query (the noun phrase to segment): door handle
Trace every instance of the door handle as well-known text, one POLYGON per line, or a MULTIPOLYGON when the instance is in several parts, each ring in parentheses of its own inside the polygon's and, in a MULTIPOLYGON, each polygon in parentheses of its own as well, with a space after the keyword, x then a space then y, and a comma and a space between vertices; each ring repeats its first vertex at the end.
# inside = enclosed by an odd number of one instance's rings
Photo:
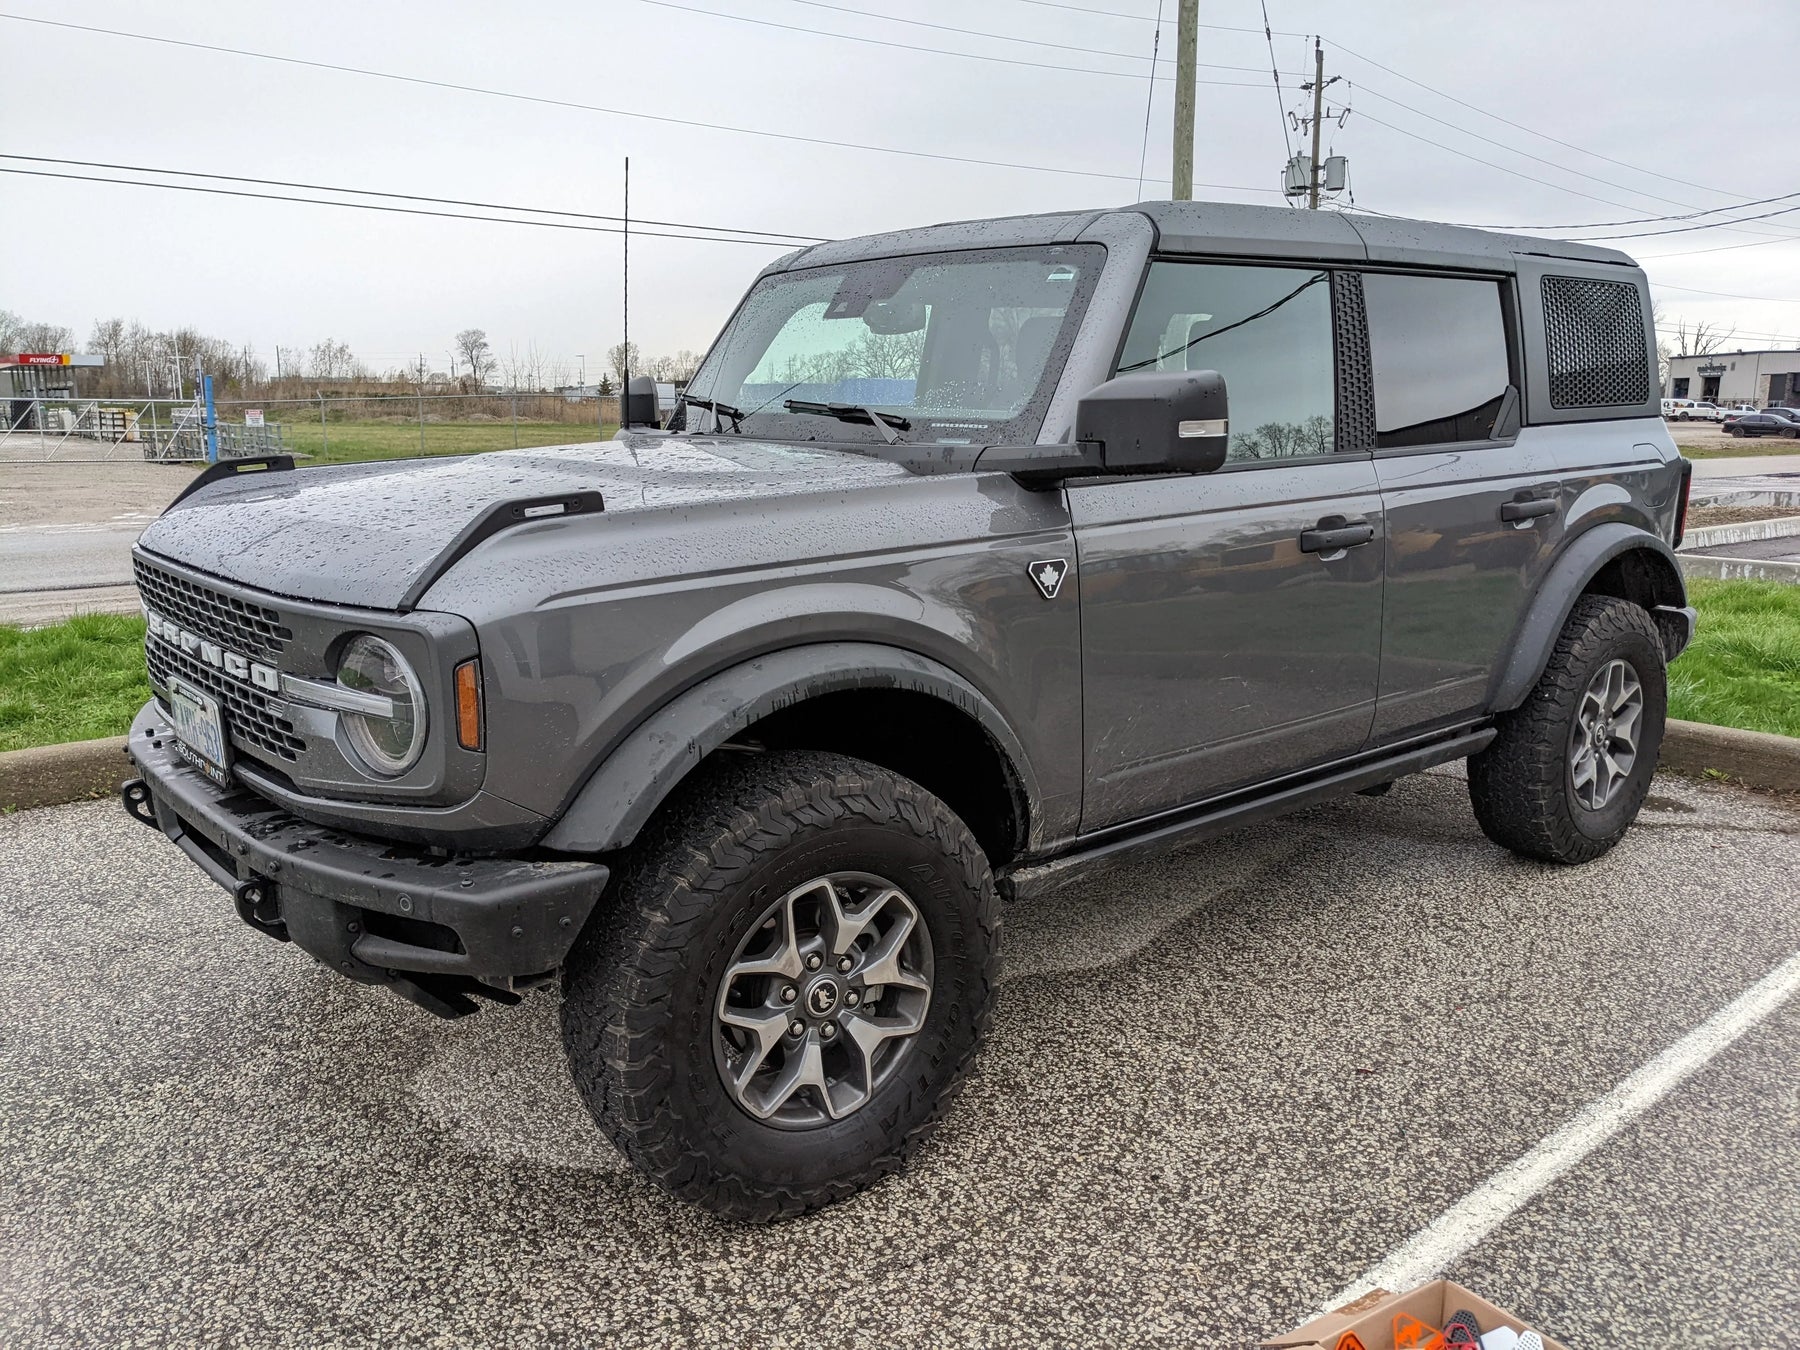
POLYGON ((1321 518, 1316 528, 1302 531, 1299 537, 1299 549, 1305 553, 1332 553, 1371 542, 1375 534, 1375 527, 1365 520, 1334 515, 1321 518))
POLYGON ((1500 519, 1505 522, 1523 522, 1555 514, 1559 508, 1559 502, 1553 497, 1520 497, 1505 503, 1500 507, 1500 519))

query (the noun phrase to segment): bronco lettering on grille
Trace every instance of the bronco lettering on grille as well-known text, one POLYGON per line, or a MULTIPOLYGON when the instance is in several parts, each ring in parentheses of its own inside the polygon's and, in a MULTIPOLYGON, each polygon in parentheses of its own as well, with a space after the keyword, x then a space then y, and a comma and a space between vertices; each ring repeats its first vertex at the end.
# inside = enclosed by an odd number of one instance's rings
POLYGON ((247 680, 254 686, 267 692, 278 693, 280 688, 279 673, 271 666, 250 660, 244 656, 182 628, 146 607, 145 612, 149 633, 199 658, 203 662, 239 680, 247 680))

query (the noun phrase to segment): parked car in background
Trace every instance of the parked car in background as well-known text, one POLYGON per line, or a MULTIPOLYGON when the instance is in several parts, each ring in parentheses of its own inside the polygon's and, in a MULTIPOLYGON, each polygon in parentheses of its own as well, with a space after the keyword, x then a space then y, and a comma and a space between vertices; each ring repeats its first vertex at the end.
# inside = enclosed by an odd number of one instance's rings
POLYGON ((1661 415, 1664 419, 1673 420, 1685 420, 1687 415, 1686 411, 1693 406, 1693 401, 1683 398, 1662 398, 1660 407, 1661 415))
POLYGON ((1775 417, 1796 425, 1800 425, 1800 409, 1781 407, 1768 407, 1760 410, 1760 414, 1775 417))
POLYGON ((1761 410, 1752 405, 1746 404, 1738 404, 1726 410, 1727 418, 1738 415, 1755 413, 1761 410))
POLYGON ((1800 421, 1793 421, 1767 413, 1744 414, 1727 423, 1725 429, 1731 436, 1774 436, 1800 439, 1800 421))
POLYGON ((1705 402, 1695 402, 1678 416, 1678 420, 1707 420, 1721 423, 1727 415, 1723 409, 1711 403, 1705 402))

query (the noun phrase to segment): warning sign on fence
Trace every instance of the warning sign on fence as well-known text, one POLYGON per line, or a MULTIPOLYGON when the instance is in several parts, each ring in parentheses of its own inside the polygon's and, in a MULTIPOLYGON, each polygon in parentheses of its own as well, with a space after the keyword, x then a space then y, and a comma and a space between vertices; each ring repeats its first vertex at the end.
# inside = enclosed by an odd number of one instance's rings
POLYGON ((246 409, 244 415, 244 425, 259 427, 264 426, 264 412, 260 409, 246 409))

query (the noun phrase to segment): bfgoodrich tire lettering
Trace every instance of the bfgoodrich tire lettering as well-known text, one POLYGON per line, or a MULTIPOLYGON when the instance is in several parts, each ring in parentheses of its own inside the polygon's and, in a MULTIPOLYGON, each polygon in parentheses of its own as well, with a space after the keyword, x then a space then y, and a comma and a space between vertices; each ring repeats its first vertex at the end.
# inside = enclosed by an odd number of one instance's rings
POLYGON ((635 845, 613 892, 572 956, 565 979, 563 1037, 576 1084, 598 1124, 636 1166, 672 1193, 728 1218, 763 1221, 802 1213, 848 1196, 900 1168, 935 1125, 968 1068, 989 1021, 999 957, 999 912, 986 860, 967 828, 942 802, 911 781, 863 761, 816 752, 783 752, 727 761, 697 772, 635 845), (783 896, 823 878, 852 874, 882 878, 902 890, 929 932, 931 997, 897 1069, 880 1077, 866 1104, 803 1129, 754 1118, 727 1084, 718 1051, 718 1015, 725 972, 743 961, 746 938, 783 896))
POLYGON ((1469 760, 1469 790, 1476 818, 1489 839, 1523 856, 1549 862, 1578 863, 1598 858, 1617 843, 1636 816, 1649 789, 1658 756, 1666 714, 1666 671, 1661 641, 1653 620, 1643 608, 1617 598, 1589 595, 1578 599, 1561 633, 1544 672, 1522 706, 1497 718, 1498 735, 1488 748, 1469 760), (1582 804, 1572 761, 1583 703, 1595 682, 1620 662, 1635 676, 1637 707, 1630 767, 1597 811, 1582 804))

